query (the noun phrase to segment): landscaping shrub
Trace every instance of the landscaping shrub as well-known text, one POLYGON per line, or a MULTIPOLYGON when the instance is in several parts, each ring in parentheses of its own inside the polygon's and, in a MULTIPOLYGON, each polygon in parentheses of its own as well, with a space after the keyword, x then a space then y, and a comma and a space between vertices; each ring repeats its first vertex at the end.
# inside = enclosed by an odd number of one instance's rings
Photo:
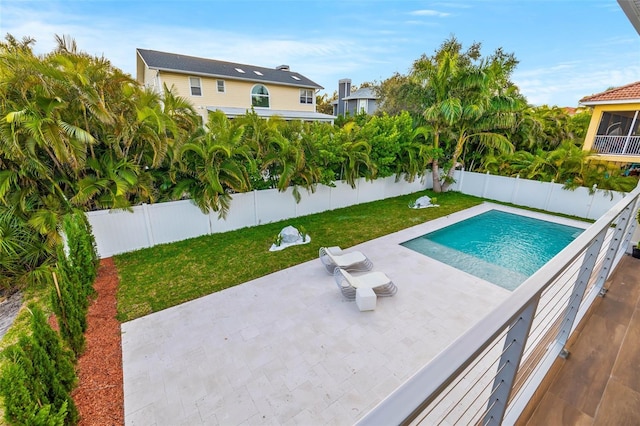
POLYGON ((64 349, 60 337, 48 324, 45 315, 40 308, 32 305, 30 309, 31 315, 31 335, 22 335, 17 343, 5 349, 3 353, 5 363, 0 380, 0 391, 4 399, 5 420, 10 424, 43 425, 75 425, 78 421, 78 412, 70 396, 71 391, 77 382, 73 363, 74 357, 71 351, 64 349))
POLYGON ((85 343, 84 333, 87 326, 86 318, 90 300, 94 293, 93 284, 97 275, 98 258, 95 246, 95 240, 92 235, 90 226, 84 214, 80 212, 76 212, 65 217, 63 221, 63 227, 66 238, 66 253, 62 245, 58 245, 57 254, 58 260, 54 277, 54 286, 52 290, 52 304, 60 325, 61 335, 75 354, 79 355, 84 351, 85 343))

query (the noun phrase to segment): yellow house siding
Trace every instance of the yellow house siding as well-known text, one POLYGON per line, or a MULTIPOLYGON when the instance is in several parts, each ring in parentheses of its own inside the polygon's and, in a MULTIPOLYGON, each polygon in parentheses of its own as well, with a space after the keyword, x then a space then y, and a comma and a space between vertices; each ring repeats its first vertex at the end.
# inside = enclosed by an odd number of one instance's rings
POLYGON ((271 109, 284 110, 315 111, 315 104, 300 104, 300 87, 293 87, 273 85, 266 85, 270 93, 271 105, 271 109))
POLYGON ((136 79, 139 84, 145 84, 146 82, 145 77, 146 79, 145 75, 147 68, 144 62, 140 56, 136 54, 136 79))
POLYGON ((592 149, 595 139, 596 133, 600 123, 603 111, 601 108, 595 107, 594 108, 590 122, 587 132, 585 136, 585 141, 583 147, 583 151, 589 151, 592 149))
POLYGON ((630 163, 640 163, 640 157, 632 155, 616 155, 598 154, 588 157, 591 159, 598 160, 602 160, 615 163, 622 165, 630 163))
MULTIPOLYGON (((215 106, 245 108, 251 108, 251 89, 258 83, 226 79, 174 73, 161 72, 161 81, 169 87, 174 86, 180 95, 186 98, 196 107, 210 107, 215 106), (202 96, 191 96, 189 77, 200 77, 202 92, 202 96), (225 92, 220 94, 217 90, 217 80, 225 80, 225 92)), ((300 88, 271 84, 264 84, 269 91, 270 109, 315 112, 315 104, 300 104, 300 88)))

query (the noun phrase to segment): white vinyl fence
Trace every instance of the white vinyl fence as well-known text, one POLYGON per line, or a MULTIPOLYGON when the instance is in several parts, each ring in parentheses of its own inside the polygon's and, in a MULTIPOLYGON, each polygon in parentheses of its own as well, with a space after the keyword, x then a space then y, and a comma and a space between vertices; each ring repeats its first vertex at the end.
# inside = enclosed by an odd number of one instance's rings
POLYGON ((574 190, 565 190, 561 184, 506 177, 465 171, 456 171, 454 177, 456 181, 449 190, 457 191, 470 195, 514 204, 520 206, 535 208, 551 212, 565 214, 588 219, 597 220, 627 195, 626 193, 597 190, 591 195, 588 188, 581 187, 574 190))
MULTIPOLYGON (((219 219, 217 211, 204 214, 189 200, 135 206, 132 212, 120 210, 106 210, 87 213, 96 240, 99 257, 103 258, 122 253, 166 243, 268 223, 421 191, 433 187, 430 172, 423 179, 409 183, 402 179, 398 181, 393 177, 368 181, 360 178, 354 190, 345 182, 337 182, 335 187, 318 185, 314 193, 301 190, 302 200, 297 204, 289 188, 285 193, 273 189, 234 194, 227 219, 219 219)), ((585 187, 570 191, 562 189, 563 185, 456 170, 455 181, 450 190, 498 201, 591 219, 597 219, 626 195, 619 193, 608 194, 598 189, 592 196, 585 187)))
POLYGON ((335 187, 318 185, 314 193, 301 189, 301 201, 297 204, 289 188, 285 193, 273 189, 234 194, 226 219, 220 219, 217 212, 204 213, 189 200, 144 205, 133 207, 133 212, 121 210, 101 210, 87 213, 96 240, 98 253, 101 258, 161 244, 273 222, 412 193, 433 187, 430 175, 410 183, 403 180, 396 181, 395 176, 373 181, 358 180, 355 189, 343 182, 336 182, 335 187))

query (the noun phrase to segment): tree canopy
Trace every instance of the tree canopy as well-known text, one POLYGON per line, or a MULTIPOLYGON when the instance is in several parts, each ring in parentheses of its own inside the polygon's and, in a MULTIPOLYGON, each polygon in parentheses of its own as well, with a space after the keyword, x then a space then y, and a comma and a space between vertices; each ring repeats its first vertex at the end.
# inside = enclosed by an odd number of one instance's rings
MULTIPOLYGON (((21 271, 32 278, 44 276, 61 238, 58 232, 63 215, 76 211, 129 208, 139 204, 190 198, 204 213, 213 210, 225 216, 233 193, 273 187, 283 192, 292 186, 294 196, 299 197, 301 189, 313 191, 318 183, 329 185, 340 179, 354 186, 357 179, 396 176, 412 180, 431 170, 436 191, 447 190, 456 167, 512 174, 514 169, 498 161, 514 163, 560 150, 576 159, 590 116, 588 110, 572 115, 557 107, 531 108, 510 79, 518 62, 514 55, 499 49, 484 57, 478 42, 465 49, 454 36, 447 40, 431 55, 417 58, 408 75, 395 74, 376 87, 382 105, 375 117, 363 114, 337 119, 336 124, 262 119, 252 110, 233 120, 219 112, 211 113, 203 124, 190 103, 169 86, 158 92, 147 89, 103 58, 81 52, 72 38, 56 37, 57 47, 46 55, 34 55, 32 38, 18 40, 8 34, 0 46, 0 227, 1 231, 0 280, 16 280, 21 271)), ((616 172, 595 165, 586 176, 569 179, 574 184, 589 184, 616 172)), ((331 99, 325 96, 318 99, 318 108, 331 107, 331 99)), ((522 166, 532 176, 540 176, 526 166, 522 166)), ((568 180, 561 172, 557 178, 568 180)))

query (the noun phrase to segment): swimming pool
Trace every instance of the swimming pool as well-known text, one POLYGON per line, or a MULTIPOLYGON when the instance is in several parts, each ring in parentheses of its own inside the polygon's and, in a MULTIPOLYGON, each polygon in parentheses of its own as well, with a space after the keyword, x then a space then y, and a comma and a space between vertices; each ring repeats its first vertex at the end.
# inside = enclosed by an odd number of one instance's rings
POLYGON ((581 228, 561 224, 497 210, 490 210, 462 221, 405 242, 401 245, 485 280, 510 290, 516 288, 583 232, 581 228))

